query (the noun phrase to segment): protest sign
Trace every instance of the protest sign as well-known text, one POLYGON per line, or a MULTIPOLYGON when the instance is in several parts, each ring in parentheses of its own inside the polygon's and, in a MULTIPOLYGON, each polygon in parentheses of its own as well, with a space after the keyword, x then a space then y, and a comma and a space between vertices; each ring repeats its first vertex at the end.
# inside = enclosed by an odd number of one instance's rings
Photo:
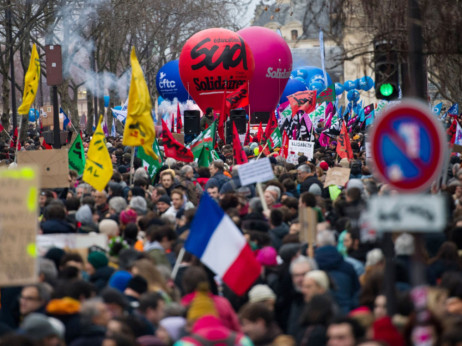
POLYGON ((336 167, 332 168, 330 168, 327 172, 326 178, 325 180, 324 187, 327 187, 331 185, 336 185, 343 186, 348 182, 350 174, 350 168, 336 167))
POLYGON ((18 167, 29 165, 37 166, 41 177, 40 188, 60 188, 69 187, 69 179, 68 156, 67 149, 61 149, 59 150, 51 149, 49 150, 23 151, 17 152, 17 159, 18 167))
POLYGON ((258 160, 247 163, 239 166, 238 171, 239 176, 242 186, 243 186, 255 183, 260 183, 265 182, 269 180, 274 179, 274 175, 273 170, 270 163, 269 158, 263 158, 258 160))
POLYGON ((308 161, 312 160, 314 151, 314 142, 301 141, 297 140, 290 140, 289 143, 287 162, 291 163, 298 164, 298 158, 303 155, 307 157, 308 161))
POLYGON ((38 197, 39 183, 39 174, 37 168, 25 167, 11 169, 4 169, 0 170, 0 222, 0 286, 16 286, 30 284, 37 281, 37 251, 36 246, 38 197))

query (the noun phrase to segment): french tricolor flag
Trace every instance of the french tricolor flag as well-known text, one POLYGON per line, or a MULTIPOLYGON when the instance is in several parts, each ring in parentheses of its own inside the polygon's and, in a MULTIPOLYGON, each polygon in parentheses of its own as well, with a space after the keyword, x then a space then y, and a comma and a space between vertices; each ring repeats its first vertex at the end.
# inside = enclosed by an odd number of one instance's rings
POLYGON ((185 250, 197 256, 201 261, 222 278, 223 282, 234 292, 239 295, 244 294, 252 285, 261 273, 261 267, 243 235, 231 219, 206 192, 201 197, 199 206, 192 222, 189 235, 185 245, 185 250))

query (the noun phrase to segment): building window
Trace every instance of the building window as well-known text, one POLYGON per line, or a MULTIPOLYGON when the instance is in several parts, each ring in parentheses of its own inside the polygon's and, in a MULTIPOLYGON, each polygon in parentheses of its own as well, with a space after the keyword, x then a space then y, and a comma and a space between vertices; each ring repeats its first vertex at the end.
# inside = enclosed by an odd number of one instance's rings
POLYGON ((293 40, 297 40, 298 38, 298 30, 291 30, 291 39, 293 40))

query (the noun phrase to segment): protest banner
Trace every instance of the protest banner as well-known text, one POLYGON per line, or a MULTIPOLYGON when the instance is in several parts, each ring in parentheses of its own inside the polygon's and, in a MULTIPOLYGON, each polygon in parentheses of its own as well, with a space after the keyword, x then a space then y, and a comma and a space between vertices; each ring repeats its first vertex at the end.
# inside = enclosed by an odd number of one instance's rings
POLYGON ((298 164, 298 158, 303 155, 307 157, 308 161, 312 160, 314 151, 314 143, 312 142, 303 141, 295 140, 290 140, 289 143, 287 162, 290 163, 298 164))

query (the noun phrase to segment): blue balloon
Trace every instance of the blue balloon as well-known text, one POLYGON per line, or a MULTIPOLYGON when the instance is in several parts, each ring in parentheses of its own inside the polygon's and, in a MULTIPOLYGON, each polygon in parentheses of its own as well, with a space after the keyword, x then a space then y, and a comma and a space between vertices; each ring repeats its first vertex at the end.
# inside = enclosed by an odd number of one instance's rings
POLYGON ((289 100, 286 97, 300 91, 307 90, 307 87, 304 82, 300 81, 297 76, 297 78, 291 78, 289 79, 281 97, 279 103, 283 103, 289 100))
POLYGON ((307 86, 311 90, 317 90, 320 92, 330 85, 332 84, 332 80, 330 76, 326 73, 327 80, 327 84, 325 83, 323 70, 317 67, 311 66, 303 66, 292 71, 291 75, 295 77, 303 77, 307 86))
POLYGON ((39 111, 33 108, 30 108, 28 117, 30 122, 36 122, 40 115, 39 111))
POLYGON ((105 95, 103 96, 104 102, 104 107, 109 107, 110 97, 111 96, 105 95))
POLYGON ((336 95, 341 95, 344 91, 344 89, 343 84, 339 83, 335 83, 335 89, 336 95))
POLYGON ((156 86, 159 93, 165 100, 173 101, 175 97, 180 102, 186 102, 189 97, 188 93, 181 80, 179 70, 179 60, 173 60, 164 65, 158 72, 156 78, 156 86))
POLYGON ((356 90, 353 89, 348 91, 347 96, 348 101, 355 103, 359 100, 360 96, 359 92, 356 90))
POLYGON ((303 83, 305 86, 305 79, 303 77, 299 76, 297 77, 294 78, 294 79, 299 81, 303 83))
POLYGON ((112 108, 116 109, 114 110, 122 110, 122 106, 119 105, 112 108))
POLYGON ((368 76, 366 76, 362 78, 365 78, 366 82, 366 89, 363 90, 367 91, 374 87, 375 84, 372 78, 368 76))
POLYGON ((356 81, 353 81, 349 80, 345 82, 343 86, 344 86, 344 90, 347 91, 353 90, 358 88, 356 81))

